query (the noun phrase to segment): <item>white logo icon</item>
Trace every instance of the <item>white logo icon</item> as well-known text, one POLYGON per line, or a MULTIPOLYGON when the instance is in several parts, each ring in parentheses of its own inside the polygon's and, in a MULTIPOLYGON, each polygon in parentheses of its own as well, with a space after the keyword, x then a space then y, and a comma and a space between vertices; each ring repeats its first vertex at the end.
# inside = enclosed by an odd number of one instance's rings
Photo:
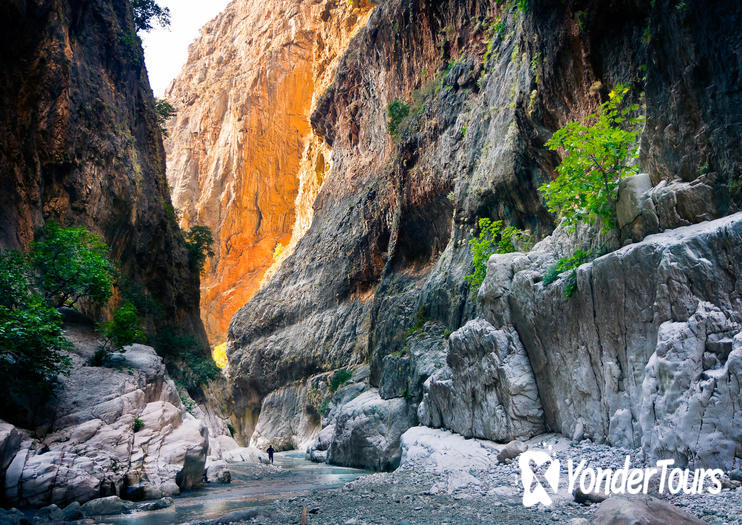
POLYGON ((524 489, 523 500, 524 507, 530 507, 539 503, 549 507, 552 503, 552 500, 541 481, 545 482, 554 494, 558 491, 560 472, 560 463, 545 452, 541 450, 529 450, 522 453, 519 457, 519 464, 524 489), (537 474, 531 467, 532 462, 536 469, 550 462, 544 473, 541 480, 537 479, 537 474))

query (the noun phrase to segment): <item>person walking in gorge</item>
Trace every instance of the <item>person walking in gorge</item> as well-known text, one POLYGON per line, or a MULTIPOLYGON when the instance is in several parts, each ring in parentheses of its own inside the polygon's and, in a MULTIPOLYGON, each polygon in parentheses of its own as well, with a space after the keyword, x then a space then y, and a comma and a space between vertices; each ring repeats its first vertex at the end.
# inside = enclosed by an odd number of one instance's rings
POLYGON ((272 445, 269 444, 269 448, 267 450, 268 455, 270 464, 273 464, 275 450, 273 449, 272 445))

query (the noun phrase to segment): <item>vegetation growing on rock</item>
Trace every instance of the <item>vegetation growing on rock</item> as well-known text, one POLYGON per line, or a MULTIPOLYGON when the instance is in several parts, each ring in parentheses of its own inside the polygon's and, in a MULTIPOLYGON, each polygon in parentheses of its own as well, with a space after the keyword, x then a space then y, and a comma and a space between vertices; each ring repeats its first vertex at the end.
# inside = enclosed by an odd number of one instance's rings
POLYGON ((466 276, 466 280, 470 283, 472 291, 476 294, 486 275, 486 264, 492 254, 498 253, 502 254, 516 251, 518 245, 530 243, 530 235, 526 232, 511 226, 503 227, 503 220, 492 221, 488 218, 481 218, 479 222, 480 233, 477 237, 469 241, 474 267, 473 273, 466 276))
POLYGON ((214 252, 212 247, 214 242, 211 230, 208 226, 196 225, 185 233, 185 238, 189 256, 189 261, 193 268, 203 272, 207 257, 214 257, 214 252))
POLYGON ((624 105, 624 99, 630 89, 619 83, 609 96, 609 100, 600 106, 598 111, 588 116, 584 123, 577 121, 572 122, 555 132, 546 145, 550 150, 564 150, 565 156, 557 168, 558 176, 554 181, 542 185, 539 189, 545 197, 549 210, 564 218, 566 225, 573 227, 577 222, 590 223, 601 221, 605 231, 616 227, 616 205, 618 201, 618 185, 622 179, 636 174, 639 168, 634 162, 638 156, 637 138, 643 118, 633 116, 640 107, 636 104, 624 105))

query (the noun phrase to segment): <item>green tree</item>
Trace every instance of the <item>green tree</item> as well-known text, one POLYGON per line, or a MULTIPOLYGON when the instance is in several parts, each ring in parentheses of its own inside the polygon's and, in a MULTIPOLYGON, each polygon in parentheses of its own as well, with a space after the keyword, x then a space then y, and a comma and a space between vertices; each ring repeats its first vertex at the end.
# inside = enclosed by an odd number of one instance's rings
POLYGON ((145 334, 141 327, 136 307, 132 303, 127 301, 120 306, 114 313, 111 321, 100 323, 99 330, 104 337, 104 343, 103 347, 105 351, 115 350, 120 350, 125 346, 145 340, 145 334))
POLYGON ((51 222, 46 225, 37 241, 31 244, 31 263, 37 275, 38 284, 51 305, 56 307, 73 306, 83 297, 89 298, 102 305, 109 299, 116 272, 113 264, 109 258, 109 250, 106 244, 96 235, 81 227, 62 228, 55 223, 51 222))
POLYGON ((163 137, 168 137, 168 132, 165 126, 168 120, 175 116, 177 112, 173 106, 166 100, 156 98, 154 107, 157 124, 161 131, 163 137))
POLYGON ((130 0, 133 9, 134 23, 136 31, 148 31, 153 29, 153 22, 162 27, 169 27, 170 23, 170 13, 169 8, 163 8, 157 4, 156 0, 130 0))
POLYGON ((37 408, 45 403, 52 391, 58 374, 67 372, 71 363, 64 353, 71 345, 62 335, 62 317, 55 309, 48 306, 42 296, 32 291, 30 281, 31 271, 26 255, 15 251, 0 251, 0 396, 6 409, 4 417, 25 422, 34 415, 31 407, 37 408))
POLYGON ((193 268, 203 271, 207 257, 215 256, 212 248, 214 240, 209 226, 197 225, 191 228, 184 234, 189 256, 189 260, 193 268))
POLYGON ((572 122, 555 132, 546 145, 551 150, 562 150, 566 154, 557 169, 558 177, 553 181, 542 185, 539 189, 544 195, 549 210, 560 215, 572 229, 577 222, 589 223, 601 220, 605 231, 616 227, 616 206, 618 198, 618 187, 620 180, 638 173, 638 168, 633 161, 638 157, 637 135, 643 119, 633 116, 640 107, 635 104, 628 105, 623 102, 629 89, 619 83, 609 96, 609 100, 600 106, 597 112, 588 116, 585 123, 572 122))
POLYGON ((516 251, 516 245, 523 244, 527 245, 530 241, 530 235, 526 232, 511 226, 503 227, 503 220, 493 221, 488 218, 479 219, 480 232, 478 237, 469 241, 475 271, 465 277, 471 285, 472 292, 476 293, 483 282, 486 275, 486 264, 492 254, 497 253, 508 253, 516 251))

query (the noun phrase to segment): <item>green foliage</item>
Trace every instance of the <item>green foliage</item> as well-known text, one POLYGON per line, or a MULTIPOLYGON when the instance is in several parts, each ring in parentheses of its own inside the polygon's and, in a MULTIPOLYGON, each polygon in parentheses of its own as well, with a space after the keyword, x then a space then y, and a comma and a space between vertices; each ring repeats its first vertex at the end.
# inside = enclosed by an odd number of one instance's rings
POLYGON ((420 306, 416 312, 413 320, 413 324, 408 330, 406 336, 409 337, 423 328, 426 322, 430 321, 431 319, 426 312, 425 306, 420 306))
POLYGON ((586 123, 572 122, 556 132, 546 144, 550 150, 564 150, 565 157, 557 168, 558 176, 554 181, 543 185, 538 189, 544 194, 549 210, 565 218, 566 224, 572 227, 579 222, 587 223, 601 220, 605 231, 615 228, 615 219, 618 188, 620 180, 638 173, 638 167, 631 162, 638 157, 637 137, 642 119, 630 116, 639 109, 637 104, 624 105, 623 100, 629 89, 620 84, 611 93, 608 101, 601 105, 598 111, 587 118, 586 123))
POLYGON ((170 13, 169 8, 163 8, 157 4, 156 0, 130 0, 133 11, 134 23, 136 31, 148 31, 153 29, 153 23, 165 28, 170 26, 170 13))
POLYGON ((144 426, 144 421, 138 418, 134 420, 133 428, 133 432, 136 433, 141 430, 144 426))
POLYGON ((136 33, 132 32, 121 32, 118 36, 118 43, 124 58, 131 65, 136 66, 140 64, 142 58, 141 45, 141 41, 136 33))
POLYGON ((478 237, 470 240, 471 250, 475 272, 465 277, 471 285, 472 292, 476 293, 481 285, 486 275, 486 265, 490 256, 495 253, 508 253, 516 251, 516 245, 529 244, 531 239, 529 234, 512 226, 503 227, 503 220, 493 221, 488 218, 481 218, 479 222, 480 233, 478 237))
POLYGON ((567 285, 565 289, 565 297, 571 297, 576 289, 576 269, 581 265, 592 260, 592 251, 577 250, 571 257, 561 259, 556 263, 548 268, 543 278, 543 283, 546 287, 556 281, 562 273, 571 272, 567 279, 567 285))
POLYGON ((111 297, 111 288, 116 274, 114 266, 109 257, 109 250, 105 243, 96 235, 81 227, 62 228, 51 221, 42 231, 38 240, 31 244, 31 263, 37 275, 38 283, 47 299, 54 307, 73 306, 82 298, 88 298, 99 304, 105 303, 111 297))
POLYGON ((178 113, 175 109, 167 100, 156 98, 154 109, 157 123, 163 137, 168 137, 168 132, 165 126, 168 120, 174 117, 178 113))
POLYGON ((31 269, 27 257, 18 251, 0 251, 0 392, 5 408, 5 417, 13 420, 24 419, 29 405, 38 409, 47 401, 53 390, 58 374, 68 372, 70 362, 63 352, 70 349, 70 344, 62 335, 62 316, 46 303, 43 297, 31 290, 31 269))
POLYGON ((387 111, 389 119, 387 125, 388 132, 394 137, 397 138, 400 130, 400 125, 404 119, 408 117, 410 113, 410 106, 399 100, 395 100, 388 105, 387 111))
POLYGON ((323 401, 319 409, 319 413, 324 417, 329 413, 329 407, 330 399, 328 398, 323 401))
POLYGON ((178 386, 189 392, 196 391, 199 386, 219 377, 221 373, 215 362, 210 358, 208 349, 192 336, 179 333, 171 328, 165 328, 152 338, 152 343, 158 354, 165 358, 168 365, 168 371, 178 386))
POLYGON ((231 436, 234 437, 235 433, 236 433, 235 429, 231 423, 227 421, 226 425, 229 431, 231 436))
POLYGON ((132 303, 127 301, 114 312, 112 320, 99 324, 99 330, 104 336, 104 343, 103 348, 108 351, 115 350, 122 350, 123 347, 134 343, 144 341, 146 336, 140 325, 137 309, 132 303))
POLYGON ((443 337, 447 339, 452 334, 452 330, 450 329, 445 329, 443 333, 443 337))
POLYGON ((194 226, 184 234, 189 256, 189 261, 192 267, 200 272, 203 271, 207 257, 215 256, 212 248, 214 241, 211 230, 208 226, 197 225, 194 226))
POLYGON ((334 373, 330 379, 329 384, 329 388, 330 392, 334 392, 338 390, 341 386, 350 380, 352 376, 352 371, 345 369, 337 369, 334 373))

